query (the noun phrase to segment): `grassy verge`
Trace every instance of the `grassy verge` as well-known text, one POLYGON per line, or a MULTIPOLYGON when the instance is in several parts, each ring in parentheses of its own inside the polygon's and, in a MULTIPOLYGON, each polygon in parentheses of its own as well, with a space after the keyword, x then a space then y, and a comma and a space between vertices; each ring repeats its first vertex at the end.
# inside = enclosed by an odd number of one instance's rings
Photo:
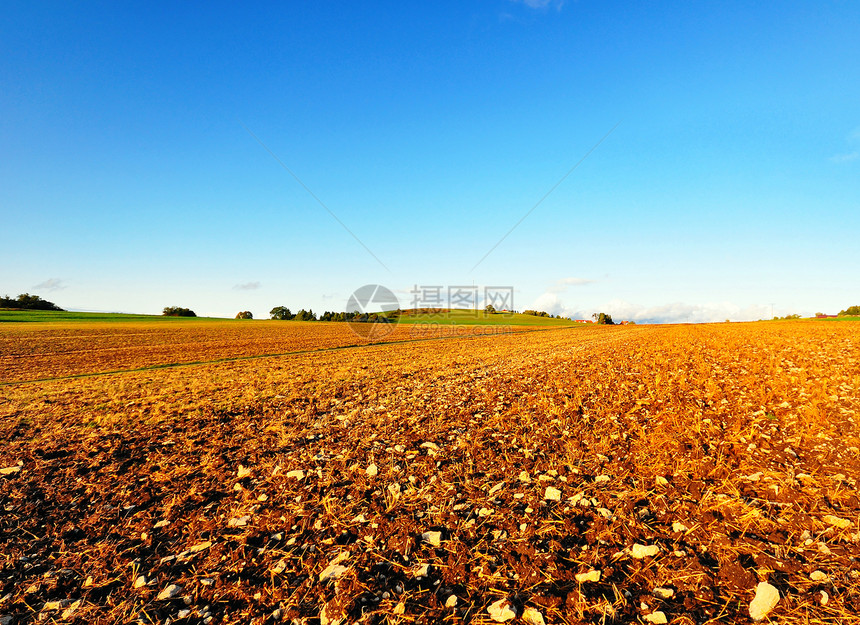
POLYGON ((0 322, 72 322, 76 321, 93 322, 103 321, 108 322, 148 321, 155 322, 179 322, 193 320, 212 320, 216 318, 194 317, 170 317, 159 315, 129 314, 117 313, 101 313, 65 311, 18 310, 12 309, 0 309, 0 322))
POLYGON ((487 314, 483 311, 469 310, 445 310, 438 313, 413 313, 408 311, 399 317, 399 323, 408 324, 429 324, 433 323, 443 325, 496 325, 551 326, 586 325, 584 324, 577 324, 567 319, 558 319, 513 313, 501 313, 487 314))

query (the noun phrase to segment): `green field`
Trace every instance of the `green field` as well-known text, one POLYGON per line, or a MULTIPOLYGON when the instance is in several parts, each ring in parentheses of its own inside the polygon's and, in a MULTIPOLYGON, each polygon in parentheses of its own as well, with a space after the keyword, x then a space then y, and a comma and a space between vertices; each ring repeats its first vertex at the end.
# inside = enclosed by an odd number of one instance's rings
POLYGON ((407 311, 399 317, 399 323, 410 324, 422 324, 431 323, 453 325, 506 325, 529 326, 552 326, 585 325, 575 323, 567 319, 558 319, 513 313, 501 313, 487 314, 483 311, 471 310, 447 310, 437 313, 425 313, 415 314, 407 311))
POLYGON ((211 318, 189 317, 171 317, 160 315, 128 314, 118 313, 101 313, 65 311, 20 310, 0 308, 0 322, 72 322, 77 321, 92 322, 96 321, 113 322, 139 321, 166 322, 179 322, 198 319, 213 319, 211 318))
MULTIPOLYGON (((580 325, 566 319, 557 319, 512 313, 498 313, 487 315, 483 311, 465 310, 452 310, 438 313, 405 314, 400 317, 399 323, 410 324, 475 325, 556 326, 580 325)), ((174 317, 159 315, 108 313, 0 309, 0 322, 153 322, 180 323, 203 320, 234 321, 226 318, 194 317, 174 317)))

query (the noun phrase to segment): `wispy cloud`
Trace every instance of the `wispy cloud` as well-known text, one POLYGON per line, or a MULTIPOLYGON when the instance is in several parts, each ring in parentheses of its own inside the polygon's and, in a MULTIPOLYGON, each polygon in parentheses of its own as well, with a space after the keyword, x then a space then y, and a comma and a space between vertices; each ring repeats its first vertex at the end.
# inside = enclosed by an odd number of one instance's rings
MULTIPOLYGON (((860 158, 860 150, 852 150, 854 151, 834 155, 829 158, 830 161, 836 163, 845 163, 854 161, 860 158)), ((848 133, 847 138, 847 143, 853 146, 860 142, 860 127, 857 127, 848 133)))
POLYGON ((55 278, 50 278, 38 284, 33 287, 34 290, 49 291, 57 291, 66 288, 63 280, 55 278))
POLYGON ((234 285, 233 290, 241 290, 245 291, 256 290, 261 287, 261 283, 257 281, 253 281, 234 285))
POLYGON ((565 291, 572 286, 582 286, 595 283, 595 280, 577 277, 567 277, 559 280, 548 288, 546 292, 553 293, 560 293, 565 291))
MULTIPOLYGON (((532 307, 552 314, 579 319, 590 319, 592 314, 602 312, 610 314, 615 321, 628 320, 643 323, 700 323, 721 322, 726 320, 737 321, 750 321, 772 318, 771 305, 765 304, 742 307, 729 302, 720 302, 700 304, 691 304, 678 302, 657 306, 644 306, 620 300, 612 300, 600 306, 581 308, 567 306, 555 293, 547 292, 540 296, 532 307)), ((781 315, 802 311, 774 310, 772 314, 781 315)))
POLYGON ((564 0, 511 0, 515 2, 519 2, 532 9, 545 9, 549 7, 553 7, 560 11, 564 4, 564 0))
POLYGON ((856 160, 860 157, 860 151, 855 151, 848 153, 835 155, 829 158, 830 162, 841 163, 850 162, 856 160))

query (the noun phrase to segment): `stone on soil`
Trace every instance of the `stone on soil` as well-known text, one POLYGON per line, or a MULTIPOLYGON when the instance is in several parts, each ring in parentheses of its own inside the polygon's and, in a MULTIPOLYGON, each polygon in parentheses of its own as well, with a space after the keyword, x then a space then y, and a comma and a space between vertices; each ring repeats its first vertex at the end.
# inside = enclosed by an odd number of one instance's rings
POLYGON ((773 586, 766 582, 761 582, 757 585, 755 596, 749 607, 750 617, 755 621, 762 621, 778 603, 780 598, 778 590, 773 586))
POLYGON ((492 619, 497 622, 505 622, 516 618, 516 613, 507 598, 503 598, 491 604, 487 609, 487 611, 492 619))
POLYGON ((630 552, 631 557, 638 559, 643 559, 647 557, 652 557, 658 555, 660 552, 659 546, 655 545, 646 546, 636 543, 633 546, 630 552))
POLYGON ((522 620, 529 625, 545 625, 545 621, 542 613, 537 610, 533 608, 526 608, 523 612, 522 616, 522 620))
POLYGON ((825 515, 823 518, 824 521, 830 525, 836 527, 840 529, 846 529, 853 526, 853 523, 849 520, 838 517, 831 515, 825 515))
POLYGON ((171 599, 175 597, 181 592, 182 588, 181 586, 174 584, 170 584, 157 595, 157 600, 164 600, 171 599))
POLYGON ((597 570, 591 570, 584 573, 576 573, 575 578, 578 583, 593 582, 599 582, 601 577, 601 571, 597 570))

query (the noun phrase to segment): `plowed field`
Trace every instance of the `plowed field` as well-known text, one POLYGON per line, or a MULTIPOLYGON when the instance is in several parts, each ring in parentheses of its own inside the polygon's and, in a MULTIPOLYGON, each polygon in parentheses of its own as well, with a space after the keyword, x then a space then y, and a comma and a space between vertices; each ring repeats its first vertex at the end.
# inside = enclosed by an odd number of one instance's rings
POLYGON ((318 337, 271 337, 247 344, 220 333, 179 340, 166 347, 147 333, 103 336, 91 328, 33 342, 0 327, 4 358, 0 403, 0 616, 2 623, 338 623, 511 622, 515 623, 750 622, 750 605, 760 581, 775 588, 779 600, 764 618, 781 623, 860 623, 860 435, 860 323, 776 322, 697 326, 595 327, 376 345, 36 382, 17 381, 174 362, 300 351, 295 345, 344 345, 323 323, 318 337))

